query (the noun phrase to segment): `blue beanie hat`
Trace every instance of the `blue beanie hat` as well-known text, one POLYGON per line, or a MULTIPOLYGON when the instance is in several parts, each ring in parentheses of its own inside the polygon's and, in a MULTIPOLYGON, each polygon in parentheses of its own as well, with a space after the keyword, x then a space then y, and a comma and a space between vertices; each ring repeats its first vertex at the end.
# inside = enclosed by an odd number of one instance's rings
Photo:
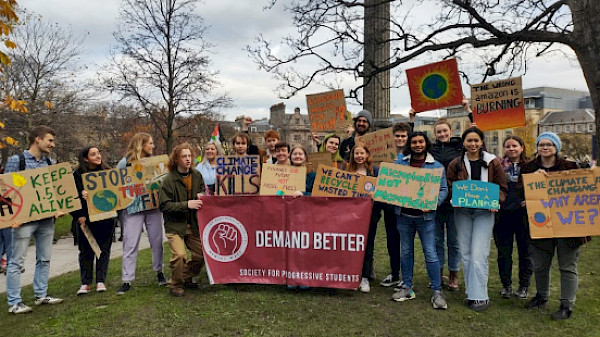
POLYGON ((562 144, 560 139, 555 133, 551 132, 544 132, 538 136, 536 142, 536 148, 542 139, 546 139, 551 141, 554 145, 556 148, 558 154, 561 150, 562 144))

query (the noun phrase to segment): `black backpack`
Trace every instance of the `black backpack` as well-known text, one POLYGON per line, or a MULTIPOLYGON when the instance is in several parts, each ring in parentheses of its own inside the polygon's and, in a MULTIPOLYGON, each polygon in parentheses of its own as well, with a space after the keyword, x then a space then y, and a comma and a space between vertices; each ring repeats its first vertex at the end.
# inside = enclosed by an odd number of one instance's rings
MULTIPOLYGON (((25 161, 25 157, 23 152, 21 152, 18 154, 19 158, 19 170, 21 171, 25 170, 26 166, 25 161)), ((48 165, 49 166, 53 165, 49 157, 45 157, 45 158, 48 165)))

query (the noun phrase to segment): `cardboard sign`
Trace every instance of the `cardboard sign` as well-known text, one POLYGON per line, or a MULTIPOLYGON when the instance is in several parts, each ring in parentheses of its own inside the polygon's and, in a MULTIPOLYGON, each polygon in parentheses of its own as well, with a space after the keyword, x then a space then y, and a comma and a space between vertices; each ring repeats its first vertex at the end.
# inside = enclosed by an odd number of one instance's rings
POLYGON ((24 223, 54 217, 57 212, 68 213, 80 209, 81 205, 71 169, 70 163, 60 163, 46 167, 9 173, 0 175, 0 228, 9 227, 16 223, 24 223))
POLYGON ((463 96, 456 58, 429 64, 419 67, 406 70, 412 107, 415 112, 419 112, 443 108, 457 105, 461 105, 463 96))
POLYGON ((327 131, 338 132, 346 128, 349 124, 347 117, 346 103, 344 93, 342 89, 321 93, 306 95, 307 104, 307 108, 309 116, 311 132, 322 132, 327 131))
POLYGON ((522 81, 521 76, 504 80, 489 82, 475 85, 471 85, 471 96, 474 121, 479 129, 483 131, 503 129, 525 126, 526 122, 525 115, 525 107, 523 97, 522 81))
POLYGON ((392 127, 383 129, 360 136, 357 136, 356 143, 363 143, 368 147, 372 161, 377 163, 382 162, 392 162, 396 159, 397 155, 395 142, 395 138, 392 127))
POLYGON ((126 208, 128 213, 132 214, 148 210, 159 208, 159 198, 160 182, 168 172, 167 168, 168 158, 167 154, 159 156, 148 157, 138 161, 134 161, 126 168, 89 172, 82 175, 83 188, 88 192, 88 211, 91 222, 116 217, 116 212, 126 208))
POLYGON ((524 174, 523 178, 527 211, 530 229, 531 238, 576 237, 595 236, 600 235, 600 168, 583 169, 568 171, 552 172, 547 175, 540 173, 524 174))
POLYGON ((289 195, 293 195, 295 191, 300 191, 304 192, 306 188, 306 167, 300 166, 281 165, 264 163, 262 168, 260 192, 261 196, 289 195))
POLYGON ((223 156, 217 157, 215 193, 216 196, 231 195, 258 195, 260 187, 260 160, 258 155, 249 155, 245 156, 223 156))
POLYGON ((462 181, 455 181, 452 185, 452 204, 454 207, 458 207, 482 209, 499 209, 500 205, 499 200, 499 187, 497 184, 475 180, 464 180, 462 181))
POLYGON ((332 154, 328 152, 318 152, 314 153, 310 153, 308 154, 307 163, 307 172, 312 172, 317 170, 319 164, 327 165, 328 166, 332 166, 333 160, 332 154))
POLYGON ((268 197, 212 197, 201 197, 204 205, 197 213, 208 277, 211 284, 234 283, 284 284, 301 286, 356 289, 360 282, 372 208, 372 201, 366 198, 268 197))
POLYGON ((443 168, 433 169, 415 168, 410 166, 390 163, 382 163, 378 174, 376 189, 374 195, 374 200, 402 207, 424 210, 436 210, 437 207, 440 185, 443 173, 443 168))
POLYGON ((368 177, 355 173, 353 173, 337 169, 333 167, 319 164, 315 178, 312 192, 312 196, 346 197, 369 197, 372 192, 369 188, 372 189, 373 177, 368 177))

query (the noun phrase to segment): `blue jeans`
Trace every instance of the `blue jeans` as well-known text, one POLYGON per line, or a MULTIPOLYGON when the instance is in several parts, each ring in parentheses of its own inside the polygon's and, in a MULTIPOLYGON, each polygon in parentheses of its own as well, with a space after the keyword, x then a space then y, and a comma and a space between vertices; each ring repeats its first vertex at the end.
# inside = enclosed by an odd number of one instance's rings
POLYGON ((36 262, 34 275, 33 286, 35 297, 45 297, 47 293, 50 264, 51 251, 54 233, 54 218, 49 218, 27 223, 17 228, 13 228, 13 254, 7 269, 6 287, 7 291, 7 297, 9 306, 22 302, 21 293, 21 270, 24 264, 25 259, 31 236, 33 235, 36 249, 36 262))
POLYGON ((10 228, 6 228, 0 229, 0 258, 5 254, 6 254, 6 258, 7 264, 10 262, 12 254, 12 228, 8 227, 10 228))
POLYGON ((398 231, 400 232, 401 250, 401 260, 402 280, 405 286, 411 288, 412 286, 412 281, 414 262, 414 242, 415 234, 418 232, 425 258, 426 268, 431 284, 432 290, 441 290, 440 269, 435 246, 435 220, 425 220, 424 217, 412 217, 405 215, 398 215, 398 231))
POLYGON ((490 245, 494 224, 494 214, 488 210, 461 208, 455 208, 455 221, 460 252, 462 260, 467 300, 489 300, 487 285, 489 273, 489 269, 488 258, 490 250, 490 245))
POLYGON ((439 264, 441 269, 443 269, 445 264, 445 255, 446 247, 447 245, 448 265, 448 270, 455 272, 459 271, 460 259, 460 255, 454 218, 454 211, 451 205, 444 204, 437 209, 435 221, 436 223, 436 247, 439 264))

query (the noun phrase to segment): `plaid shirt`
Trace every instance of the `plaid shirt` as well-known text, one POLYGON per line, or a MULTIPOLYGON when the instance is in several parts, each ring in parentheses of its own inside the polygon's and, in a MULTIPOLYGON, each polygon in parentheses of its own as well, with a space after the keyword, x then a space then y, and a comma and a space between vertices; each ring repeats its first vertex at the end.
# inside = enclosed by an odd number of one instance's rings
MULTIPOLYGON (((42 167, 47 167, 48 165, 46 158, 46 156, 42 156, 38 162, 35 158, 27 149, 23 152, 25 160, 25 170, 34 169, 42 167)), ((20 171, 19 166, 20 160, 19 155, 12 155, 7 161, 5 168, 4 173, 8 173, 20 171)), ((50 159, 51 163, 56 163, 51 159, 50 159)))

